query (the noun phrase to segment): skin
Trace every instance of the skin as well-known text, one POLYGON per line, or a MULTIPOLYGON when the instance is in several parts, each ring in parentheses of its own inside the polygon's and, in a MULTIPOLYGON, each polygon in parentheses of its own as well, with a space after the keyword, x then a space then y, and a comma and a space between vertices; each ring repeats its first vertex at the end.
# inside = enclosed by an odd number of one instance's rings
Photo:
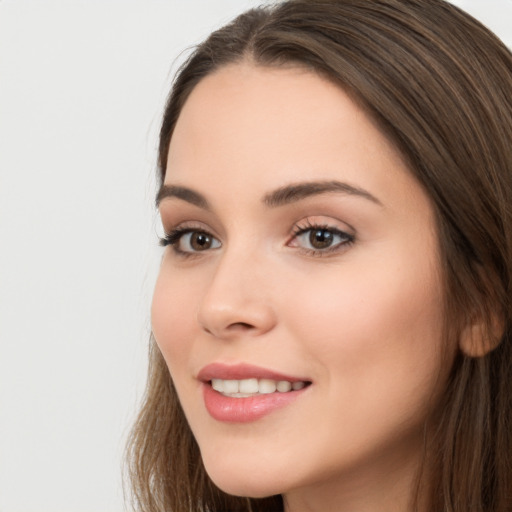
POLYGON ((160 211, 165 231, 183 227, 212 234, 213 247, 183 256, 174 250, 191 250, 185 235, 177 245, 166 247, 154 295, 152 314, 153 332, 166 361, 210 477, 221 489, 232 494, 257 497, 283 493, 287 511, 394 512, 409 510, 417 470, 422 456, 424 424, 445 384, 449 362, 442 358, 443 293, 433 208, 427 196, 409 172, 399 152, 343 90, 311 72, 296 68, 265 68, 246 63, 227 66, 199 82, 184 106, 171 141, 165 184, 187 187, 207 198, 210 210, 171 196, 160 201, 160 211), (256 364, 292 376, 307 377, 313 384, 293 403, 251 423, 225 423, 214 420, 206 410, 197 373, 211 362, 256 364), (370 193, 374 199, 340 191, 312 195, 280 206, 267 206, 262 198, 281 187, 309 181, 330 182, 336 180, 370 193), (354 238, 353 243, 337 237, 329 251, 312 252, 307 234, 296 237, 293 229, 312 224, 346 232, 354 238))

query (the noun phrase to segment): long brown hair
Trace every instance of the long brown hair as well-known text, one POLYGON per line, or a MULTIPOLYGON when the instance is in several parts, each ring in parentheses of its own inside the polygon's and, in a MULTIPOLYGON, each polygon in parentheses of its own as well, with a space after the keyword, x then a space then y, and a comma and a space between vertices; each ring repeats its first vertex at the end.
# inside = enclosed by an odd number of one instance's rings
MULTIPOLYGON (((201 79, 223 66, 247 59, 260 66, 300 65, 324 76, 352 95, 379 124, 407 160, 412 173, 430 197, 436 214, 445 289, 447 334, 454 340, 468 324, 481 326, 473 351, 458 351, 439 415, 429 426, 428 450, 430 510, 438 512, 510 512, 512 508, 512 363, 511 344, 512 198, 512 55, 500 41, 476 20, 443 0, 292 0, 248 11, 214 33, 196 49, 178 72, 165 110, 160 134, 159 167, 162 182, 165 174, 170 139, 183 106, 193 88, 201 79)), ((130 439, 128 458, 133 494, 141 512, 279 511, 284 507, 280 496, 259 500, 229 496, 215 487, 205 472, 196 443, 182 412, 169 372, 159 351, 152 340, 148 383, 144 402, 130 439)))

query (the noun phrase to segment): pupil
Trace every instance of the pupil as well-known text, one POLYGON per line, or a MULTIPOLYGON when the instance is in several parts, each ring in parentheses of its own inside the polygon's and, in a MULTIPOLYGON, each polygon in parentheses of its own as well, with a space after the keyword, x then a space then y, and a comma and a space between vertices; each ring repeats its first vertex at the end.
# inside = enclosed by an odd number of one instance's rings
POLYGON ((203 233, 194 233, 191 238, 191 242, 190 242, 192 246, 195 250, 203 250, 208 249, 211 244, 211 240, 209 236, 207 234, 203 233))
POLYGON ((333 238, 333 234, 329 231, 325 229, 317 230, 311 232, 310 238, 310 242, 312 246, 318 249, 329 247, 331 245, 333 238))

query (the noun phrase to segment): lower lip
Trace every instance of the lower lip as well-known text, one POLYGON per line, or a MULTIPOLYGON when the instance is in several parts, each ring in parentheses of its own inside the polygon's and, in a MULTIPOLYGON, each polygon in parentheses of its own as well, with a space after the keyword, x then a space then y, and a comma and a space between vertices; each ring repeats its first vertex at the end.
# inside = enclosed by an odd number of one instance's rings
POLYGON ((209 383, 203 383, 203 395, 206 408, 209 414, 217 421, 232 423, 245 423, 255 421, 278 409, 285 407, 295 401, 307 388, 307 387, 300 390, 281 393, 277 392, 241 398, 235 398, 226 396, 214 390, 209 383))

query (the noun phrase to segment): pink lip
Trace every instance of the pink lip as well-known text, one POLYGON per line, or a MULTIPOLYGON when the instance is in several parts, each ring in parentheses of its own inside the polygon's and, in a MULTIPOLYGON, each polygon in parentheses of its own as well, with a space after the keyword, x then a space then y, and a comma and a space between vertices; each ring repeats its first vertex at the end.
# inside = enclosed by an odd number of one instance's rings
POLYGON ((309 386, 297 391, 291 391, 282 393, 278 392, 241 398, 228 397, 214 390, 210 384, 211 379, 216 378, 228 380, 237 380, 249 378, 265 378, 278 381, 283 380, 293 382, 308 381, 308 379, 293 377, 282 374, 263 368, 245 364, 229 365, 215 363, 206 366, 198 373, 198 378, 202 383, 203 397, 207 411, 215 420, 230 423, 245 423, 255 421, 278 409, 282 408, 292 403, 307 390, 309 386))
POLYGON ((229 380, 236 380, 252 378, 264 378, 278 381, 283 380, 292 382, 305 381, 310 381, 307 378, 295 377, 279 373, 271 370, 256 366, 243 363, 234 365, 229 365, 221 363, 212 363, 201 369, 197 377, 201 382, 207 382, 214 378, 229 380))

